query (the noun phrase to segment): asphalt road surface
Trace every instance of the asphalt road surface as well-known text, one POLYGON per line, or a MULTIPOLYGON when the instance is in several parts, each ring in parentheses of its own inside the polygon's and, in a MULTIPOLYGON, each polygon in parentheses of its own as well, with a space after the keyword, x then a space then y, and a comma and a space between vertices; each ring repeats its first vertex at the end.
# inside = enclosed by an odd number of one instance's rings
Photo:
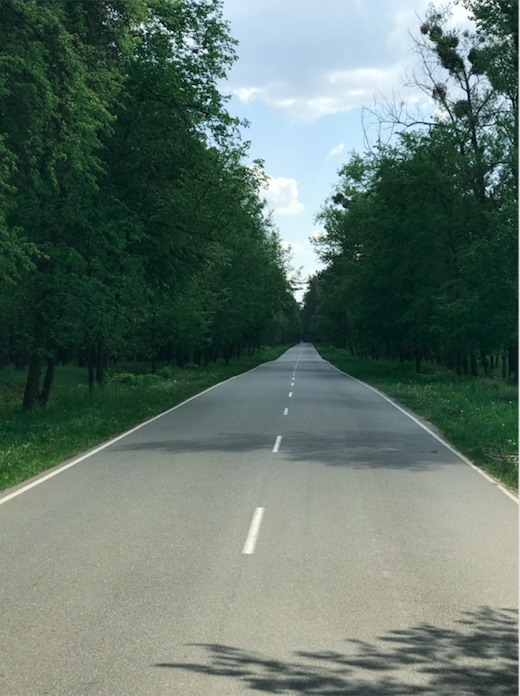
POLYGON ((256 694, 347 696, 467 695, 502 696, 518 693, 517 668, 518 540, 517 503, 414 420, 381 395, 323 362, 311 344, 300 344, 276 360, 210 390, 115 441, 72 466, 26 490, 24 485, 0 495, 0 695, 5 696, 156 696, 232 696, 256 694))

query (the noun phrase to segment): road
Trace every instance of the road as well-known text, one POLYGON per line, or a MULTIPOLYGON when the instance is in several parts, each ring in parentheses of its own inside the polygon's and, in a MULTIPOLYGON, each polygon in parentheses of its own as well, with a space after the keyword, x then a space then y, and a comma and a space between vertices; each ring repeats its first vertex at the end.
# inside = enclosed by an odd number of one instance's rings
POLYGON ((518 585, 518 505, 414 420, 376 392, 325 363, 309 343, 289 349, 281 358, 218 386, 126 435, 85 459, 28 489, 23 485, 0 496, 0 693, 5 696, 163 696, 235 696, 258 693, 345 696, 467 695, 500 696, 517 693, 516 665, 518 585))

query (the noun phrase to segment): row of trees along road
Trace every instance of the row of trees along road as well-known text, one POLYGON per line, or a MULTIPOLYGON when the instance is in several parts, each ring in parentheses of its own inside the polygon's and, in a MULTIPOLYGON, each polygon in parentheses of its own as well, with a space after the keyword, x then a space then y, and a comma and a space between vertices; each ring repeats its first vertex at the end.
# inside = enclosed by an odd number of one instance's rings
POLYGON ((221 0, 107 0, 103 2, 55 0, 6 0, 0 3, 0 354, 2 365, 29 366, 23 408, 48 400, 56 360, 76 359, 88 367, 89 381, 101 380, 110 357, 147 357, 155 371, 158 359, 201 362, 222 355, 228 359, 236 349, 298 338, 298 311, 288 276, 288 260, 269 218, 264 215, 260 189, 264 177, 260 161, 252 167, 243 164, 247 146, 240 138, 241 123, 229 116, 216 85, 235 60, 234 42, 221 15, 221 0))
POLYGON ((518 165, 518 0, 466 0, 464 4, 474 17, 474 31, 450 28, 448 11, 431 10, 421 26, 416 43, 423 70, 412 79, 437 103, 432 121, 403 114, 403 109, 392 104, 378 110, 380 134, 390 125, 395 131, 390 145, 381 143, 362 157, 355 154, 339 172, 339 183, 317 217, 326 230, 316 242, 318 252, 327 267, 310 279, 302 316, 306 336, 368 355, 415 359, 418 372, 423 358, 443 360, 460 373, 476 374, 479 361, 488 375, 501 357, 504 372, 518 373, 517 281, 518 165))

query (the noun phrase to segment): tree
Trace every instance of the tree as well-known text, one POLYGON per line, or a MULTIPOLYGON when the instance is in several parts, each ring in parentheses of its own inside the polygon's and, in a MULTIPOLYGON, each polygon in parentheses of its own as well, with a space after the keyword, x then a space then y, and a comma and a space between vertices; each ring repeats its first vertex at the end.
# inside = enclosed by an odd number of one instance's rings
MULTIPOLYGON (((421 26, 422 38, 416 42, 423 60, 422 86, 437 101, 438 109, 431 123, 401 122, 406 129, 396 134, 394 146, 379 146, 363 158, 355 155, 340 172, 340 182, 318 216, 327 233, 316 241, 320 256, 329 265, 316 282, 314 293, 318 297, 311 325, 330 341, 354 343, 376 357, 383 347, 387 353, 397 352, 400 357, 415 358, 418 371, 425 355, 441 357, 460 371, 467 369, 468 357, 480 356, 485 370, 489 353, 508 351, 516 340, 517 255, 516 248, 516 193, 513 161, 516 144, 510 126, 515 117, 514 68, 509 64, 509 78, 498 79, 496 45, 509 46, 508 63, 518 42, 514 35, 493 36, 485 32, 511 31, 512 3, 503 3, 503 17, 491 19, 486 2, 473 2, 478 29, 475 34, 448 28, 446 11, 432 10, 421 26)), ((399 124, 400 114, 393 112, 394 124, 399 124)))
POLYGON ((198 359, 205 348, 229 352, 245 341, 258 341, 271 318, 289 307, 287 269, 278 235, 262 211, 260 166, 248 167, 243 163, 248 145, 241 142, 239 121, 230 117, 216 85, 235 59, 234 42, 222 17, 221 0, 111 0, 105 3, 31 0, 10 0, 0 5, 2 78, 0 84, 0 240, 4 254, 0 264, 0 323, 9 342, 16 336, 20 355, 30 363, 23 407, 29 410, 37 399, 44 405, 49 396, 56 356, 68 352, 87 364, 90 386, 101 381, 111 355, 138 355, 150 358, 154 372, 160 355, 168 360, 198 359), (39 389, 43 363, 48 363, 44 386, 39 389))
POLYGON ((23 242, 24 234, 35 252, 33 265, 21 291, 30 317, 27 324, 30 337, 30 364, 24 399, 24 408, 31 408, 38 395, 42 360, 46 358, 51 369, 55 349, 67 328, 70 314, 75 312, 71 300, 75 296, 73 279, 83 263, 75 248, 75 227, 83 218, 85 198, 96 189, 96 175, 100 169, 100 133, 110 130, 113 119, 110 108, 121 85, 120 58, 126 44, 130 26, 140 19, 142 3, 131 0, 116 0, 102 4, 8 0, 0 6, 2 80, 0 134, 13 162, 8 184, 11 188, 6 205, 6 225, 23 242))

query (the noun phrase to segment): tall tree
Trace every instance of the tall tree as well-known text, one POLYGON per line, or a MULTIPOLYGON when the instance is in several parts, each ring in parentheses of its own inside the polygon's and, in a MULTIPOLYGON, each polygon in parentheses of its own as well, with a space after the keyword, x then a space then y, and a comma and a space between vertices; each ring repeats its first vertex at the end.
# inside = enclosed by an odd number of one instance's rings
POLYGON ((37 252, 32 272, 24 283, 23 291, 30 337, 30 364, 24 399, 24 408, 31 408, 38 395, 42 360, 46 358, 51 369, 55 348, 67 326, 70 314, 76 312, 74 278, 83 261, 75 248, 75 226, 83 219, 85 198, 96 189, 96 175, 100 169, 100 133, 110 129, 113 119, 110 109, 121 86, 120 56, 126 45, 129 29, 141 16, 142 3, 131 0, 97 3, 51 2, 10 0, 0 5, 2 83, 0 133, 14 163, 8 183, 14 190, 6 204, 8 228, 26 236, 37 252))

